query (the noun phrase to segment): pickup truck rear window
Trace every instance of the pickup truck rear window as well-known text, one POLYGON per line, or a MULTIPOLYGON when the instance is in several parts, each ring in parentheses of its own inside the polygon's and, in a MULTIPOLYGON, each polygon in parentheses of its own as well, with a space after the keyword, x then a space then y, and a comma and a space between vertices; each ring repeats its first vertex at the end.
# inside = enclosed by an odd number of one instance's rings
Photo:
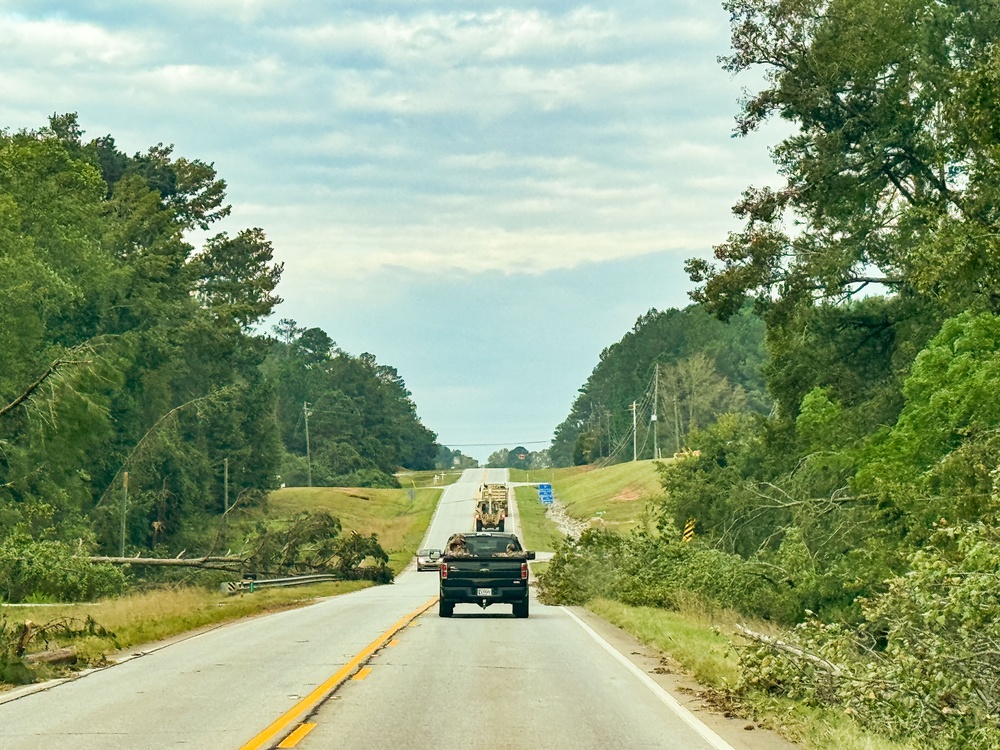
POLYGON ((466 547, 470 555, 479 556, 501 556, 512 553, 518 553, 523 551, 517 541, 513 538, 468 536, 465 540, 466 547), (508 550, 508 546, 512 546, 513 550, 508 550))

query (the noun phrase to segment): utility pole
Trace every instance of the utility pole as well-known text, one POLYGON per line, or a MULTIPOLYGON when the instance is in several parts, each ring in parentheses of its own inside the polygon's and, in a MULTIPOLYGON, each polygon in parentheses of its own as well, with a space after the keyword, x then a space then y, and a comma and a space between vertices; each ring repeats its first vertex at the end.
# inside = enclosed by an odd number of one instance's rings
POLYGON ((126 517, 127 507, 128 481, 128 473, 126 470, 123 474, 123 499, 121 513, 121 530, 120 553, 121 558, 125 556, 126 517))
POLYGON ((676 392, 673 397, 675 424, 676 450, 679 453, 681 449, 679 415, 678 402, 676 392))
POLYGON ((305 431, 307 454, 307 464, 308 486, 312 488, 311 458, 311 454, 308 422, 309 412, 309 406, 308 402, 304 402, 303 409, 305 424, 305 431))
POLYGON ((657 440, 657 420, 658 398, 658 374, 659 366, 656 362, 654 373, 654 395, 653 408, 651 418, 651 426, 653 431, 654 445, 654 458, 660 459, 657 440))
POLYGON ((637 461, 637 439, 636 418, 637 404, 634 400, 631 405, 632 417, 633 445, 633 461, 637 461))
POLYGON ((229 498, 229 459, 225 457, 224 462, 224 509, 225 513, 228 513, 229 507, 228 496, 229 498))

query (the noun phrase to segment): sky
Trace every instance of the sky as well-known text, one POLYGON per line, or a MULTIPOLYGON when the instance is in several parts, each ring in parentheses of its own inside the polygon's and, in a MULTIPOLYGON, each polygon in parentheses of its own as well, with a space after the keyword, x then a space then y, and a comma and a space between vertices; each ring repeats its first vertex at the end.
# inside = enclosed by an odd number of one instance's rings
POLYGON ((111 134, 121 150, 134 154, 158 143, 174 144, 175 155, 212 163, 227 184, 232 215, 212 227, 213 232, 263 227, 285 269, 277 292, 284 300, 273 317, 322 328, 349 354, 371 353, 404 377, 423 422, 441 442, 483 461, 498 447, 545 448, 606 347, 618 341, 645 311, 689 305, 685 258, 707 257, 737 224, 729 209, 748 185, 775 184, 766 132, 737 140, 731 136, 741 96, 754 79, 733 79, 716 60, 729 50, 728 14, 712 0, 617 0, 611 2, 476 2, 276 0, 0 0, 0 129, 38 129, 52 113, 76 112, 87 139, 111 134))

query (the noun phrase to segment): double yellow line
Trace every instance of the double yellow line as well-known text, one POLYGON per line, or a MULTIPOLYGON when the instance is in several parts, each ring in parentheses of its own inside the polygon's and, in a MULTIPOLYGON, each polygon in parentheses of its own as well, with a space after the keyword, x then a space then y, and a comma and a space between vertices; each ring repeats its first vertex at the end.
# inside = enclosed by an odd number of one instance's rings
MULTIPOLYGON (((297 703, 258 735, 242 746, 240 750, 259 750, 288 728, 297 719, 313 709, 347 679, 401 630, 436 603, 437 596, 428 602, 405 616, 374 641, 367 646, 339 670, 297 703)), ((289 736, 288 740, 295 738, 295 742, 304 737, 313 725, 303 725, 289 736)))

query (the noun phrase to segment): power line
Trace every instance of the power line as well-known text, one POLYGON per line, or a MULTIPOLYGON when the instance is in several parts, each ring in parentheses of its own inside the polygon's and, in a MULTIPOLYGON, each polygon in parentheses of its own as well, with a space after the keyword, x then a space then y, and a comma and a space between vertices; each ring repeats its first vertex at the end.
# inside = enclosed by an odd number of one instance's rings
MULTIPOLYGON (((643 413, 651 407, 655 410, 657 384, 655 371, 648 383, 643 395, 633 404, 636 415, 643 413)), ((637 437, 638 430, 630 425, 614 447, 604 459, 598 461, 598 465, 606 465, 616 458, 633 439, 637 437)), ((644 449, 650 436, 648 426, 642 443, 644 449)), ((630 403, 630 410, 634 409, 630 403)))
POLYGON ((463 444, 451 443, 443 444, 450 448, 457 447, 488 447, 496 445, 502 445, 523 446, 545 444, 550 444, 552 440, 538 440, 534 441, 498 441, 486 443, 469 443, 463 444))

